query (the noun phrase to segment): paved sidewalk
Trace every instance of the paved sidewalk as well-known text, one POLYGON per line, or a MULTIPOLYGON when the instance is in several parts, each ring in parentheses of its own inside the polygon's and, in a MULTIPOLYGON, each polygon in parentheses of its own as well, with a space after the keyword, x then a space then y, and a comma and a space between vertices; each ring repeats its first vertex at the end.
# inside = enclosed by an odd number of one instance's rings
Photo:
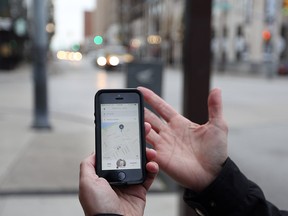
POLYGON ((0 74, 1 90, 0 97, 1 101, 0 112, 0 126, 1 134, 0 139, 1 147, 0 186, 0 192, 5 193, 22 192, 53 191, 75 191, 77 187, 78 172, 79 162, 88 154, 93 151, 93 125, 86 119, 80 119, 70 118, 64 111, 62 116, 62 114, 51 112, 51 119, 52 131, 36 131, 31 128, 33 120, 32 82, 30 68, 29 66, 25 65, 14 72, 12 71, 5 74, 0 74))

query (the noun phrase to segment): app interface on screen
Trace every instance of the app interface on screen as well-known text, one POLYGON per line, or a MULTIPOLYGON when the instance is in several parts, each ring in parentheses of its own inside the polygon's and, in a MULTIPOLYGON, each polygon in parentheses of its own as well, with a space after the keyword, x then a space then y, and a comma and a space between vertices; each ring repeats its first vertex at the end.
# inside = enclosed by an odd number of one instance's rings
POLYGON ((141 169, 140 158, 140 144, 138 110, 138 103, 126 103, 124 104, 101 104, 101 120, 102 152, 102 169, 105 170, 130 169, 141 169))

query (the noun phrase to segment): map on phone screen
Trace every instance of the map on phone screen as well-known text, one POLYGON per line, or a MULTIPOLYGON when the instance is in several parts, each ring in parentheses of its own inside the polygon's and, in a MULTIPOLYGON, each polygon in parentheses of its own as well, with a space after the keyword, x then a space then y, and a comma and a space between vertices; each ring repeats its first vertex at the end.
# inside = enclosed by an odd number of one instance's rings
POLYGON ((102 139, 101 143, 102 147, 102 169, 105 170, 130 169, 141 169, 140 155, 139 112, 139 108, 137 103, 124 103, 122 104, 101 104, 101 135, 102 139))

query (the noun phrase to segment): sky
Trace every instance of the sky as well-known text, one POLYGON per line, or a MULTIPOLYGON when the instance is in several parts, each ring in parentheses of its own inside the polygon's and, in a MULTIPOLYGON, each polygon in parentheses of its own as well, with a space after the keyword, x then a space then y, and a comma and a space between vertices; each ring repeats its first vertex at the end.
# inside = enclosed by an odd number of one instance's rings
POLYGON ((96 5, 96 0, 54 0, 54 15, 56 28, 55 30, 55 34, 52 40, 51 48, 54 50, 64 49, 68 49, 74 44, 83 41, 84 37, 84 10, 92 10, 96 5))

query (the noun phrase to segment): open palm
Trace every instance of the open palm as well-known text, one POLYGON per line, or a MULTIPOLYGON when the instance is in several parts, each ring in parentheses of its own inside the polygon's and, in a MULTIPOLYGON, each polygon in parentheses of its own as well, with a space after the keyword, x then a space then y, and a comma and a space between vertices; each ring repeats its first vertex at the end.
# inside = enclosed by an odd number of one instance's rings
POLYGON ((227 126, 222 117, 222 108, 221 93, 219 89, 214 89, 210 94, 208 101, 209 117, 209 121, 203 125, 199 125, 192 122, 178 113, 162 99, 146 88, 140 87, 139 89, 142 93, 147 103, 151 105, 162 118, 160 118, 149 110, 145 109, 145 121, 151 124, 152 128, 146 138, 148 142, 152 144, 157 152, 156 161, 162 169, 179 183, 185 187, 198 191, 202 190, 212 182, 221 169, 221 166, 227 158, 227 126))

